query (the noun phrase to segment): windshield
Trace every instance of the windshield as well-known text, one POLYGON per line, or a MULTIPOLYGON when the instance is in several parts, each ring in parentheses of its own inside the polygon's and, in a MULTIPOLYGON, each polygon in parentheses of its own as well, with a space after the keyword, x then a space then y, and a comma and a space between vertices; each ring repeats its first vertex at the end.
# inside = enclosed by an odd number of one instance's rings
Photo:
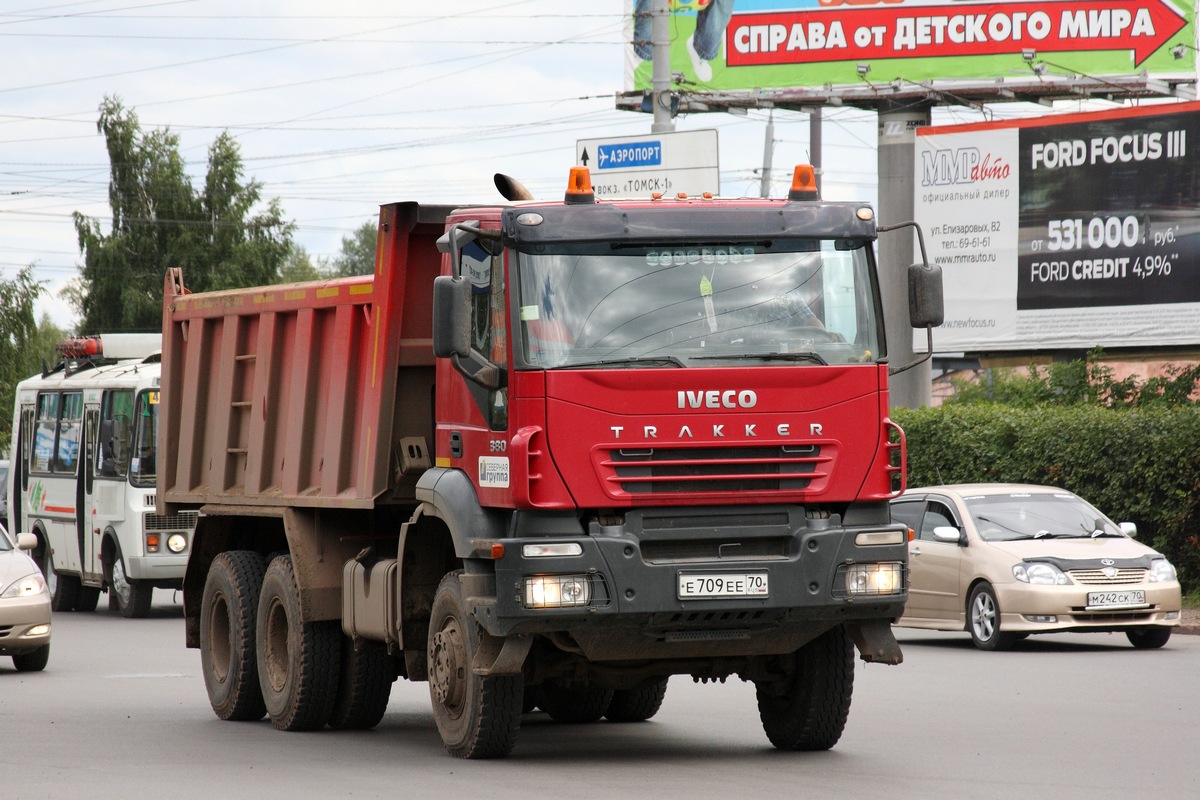
POLYGON ((159 390, 148 390, 138 394, 135 409, 133 455, 130 464, 131 481, 136 484, 153 485, 156 479, 156 449, 159 403, 159 390))
POLYGON ((969 512, 982 539, 986 541, 1004 541, 1022 539, 1060 538, 1075 538, 1101 536, 1124 536, 1117 527, 1092 506, 1073 494, 1027 494, 1016 493, 1009 495, 975 496, 964 498, 969 512))
POLYGON ((735 361, 749 365, 788 362, 822 364, 864 363, 882 356, 874 278, 868 256, 870 243, 862 240, 775 240, 749 243, 702 242, 687 246, 590 247, 546 247, 544 253, 518 253, 517 282, 524 364, 539 367, 606 366, 687 366, 714 361, 735 361))

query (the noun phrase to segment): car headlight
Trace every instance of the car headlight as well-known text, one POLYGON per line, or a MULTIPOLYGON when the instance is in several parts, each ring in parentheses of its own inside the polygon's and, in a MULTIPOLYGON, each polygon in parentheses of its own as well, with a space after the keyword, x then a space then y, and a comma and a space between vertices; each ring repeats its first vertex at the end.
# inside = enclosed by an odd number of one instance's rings
POLYGON ((1155 559, 1151 564, 1148 577, 1149 582, 1154 583, 1171 582, 1177 580, 1177 574, 1175 568, 1165 559, 1155 559))
POLYGON ((1041 562, 1033 562, 1029 563, 1020 563, 1013 566, 1012 570, 1015 578, 1019 581, 1036 585, 1072 585, 1073 581, 1061 570, 1052 564, 1041 562))
POLYGON ((48 594, 47 585, 41 573, 34 573, 16 581, 5 588, 0 597, 5 598, 27 597, 39 594, 48 594))

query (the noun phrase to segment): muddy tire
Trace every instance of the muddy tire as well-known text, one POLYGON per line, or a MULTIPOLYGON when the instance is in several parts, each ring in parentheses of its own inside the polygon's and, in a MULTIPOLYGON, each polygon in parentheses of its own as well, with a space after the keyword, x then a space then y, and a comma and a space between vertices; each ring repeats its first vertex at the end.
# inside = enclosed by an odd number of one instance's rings
POLYGON ((374 641, 358 641, 357 648, 353 641, 343 635, 340 675, 337 696, 329 722, 330 728, 360 730, 374 728, 383 717, 389 701, 392 684, 395 678, 395 669, 385 645, 374 641))
POLYGON ((428 673, 432 708, 439 733, 447 750, 452 756, 469 759, 501 758, 507 756, 515 746, 521 718, 524 685, 522 676, 478 676, 473 674, 471 664, 480 642, 480 628, 467 612, 459 582, 459 572, 453 572, 444 577, 437 588, 433 602, 427 643, 428 673))
POLYGON ((153 586, 144 582, 129 579, 124 565, 123 556, 118 546, 114 553, 112 561, 108 568, 108 589, 110 610, 116 611, 126 618, 144 618, 150 614, 153 596, 153 586))
POLYGON ((300 598, 291 557, 282 554, 271 561, 264 575, 258 605, 256 636, 258 678, 267 712, 275 728, 286 731, 316 730, 324 726, 331 718, 337 694, 340 662, 341 632, 338 623, 330 621, 302 622, 300 598))
POLYGON ((202 669, 210 704, 218 717, 225 720, 250 721, 261 719, 266 713, 258 678, 255 641, 257 608, 266 563, 261 554, 251 551, 226 551, 216 556, 209 568, 202 598, 199 633, 202 669))
POLYGON ((13 663, 15 668, 18 672, 28 672, 41 671, 45 669, 48 663, 50 648, 50 644, 46 644, 29 653, 12 656, 13 663))
POLYGON ((853 646, 843 627, 837 626, 786 658, 784 665, 785 679, 782 683, 756 684, 757 699, 761 722, 769 740, 776 748, 795 751, 802 750, 811 751, 831 749, 839 740, 848 717, 854 678, 853 646))
POLYGON ((620 690, 614 691, 607 710, 604 715, 610 722, 640 722, 652 718, 659 710, 665 697, 667 686, 667 678, 648 685, 630 690, 620 690))
POLYGON ((595 722, 604 716, 615 693, 611 690, 593 687, 579 689, 567 688, 547 684, 542 687, 542 694, 539 706, 555 721, 561 723, 578 724, 595 722))

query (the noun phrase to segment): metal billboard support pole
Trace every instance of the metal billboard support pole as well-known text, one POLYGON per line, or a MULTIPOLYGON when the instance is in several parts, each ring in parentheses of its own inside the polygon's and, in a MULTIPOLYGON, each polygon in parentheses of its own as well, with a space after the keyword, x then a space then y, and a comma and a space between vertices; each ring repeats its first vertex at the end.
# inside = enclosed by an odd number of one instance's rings
POLYGON ((652 133, 669 132, 674 130, 671 108, 670 32, 668 6, 669 0, 652 0, 651 6, 652 26, 652 82, 653 114, 652 133))
MULTIPOLYGON (((879 187, 879 224, 892 225, 912 220, 915 216, 915 128, 931 123, 931 104, 905 103, 879 106, 877 163, 879 187)), ((907 269, 915 261, 914 235, 897 232, 879 238, 878 247, 884 318, 886 322, 888 360, 893 365, 904 365, 915 360, 908 305, 907 269)), ((890 402, 893 407, 915 408, 932 404, 931 362, 926 362, 893 377, 890 386, 890 402)))

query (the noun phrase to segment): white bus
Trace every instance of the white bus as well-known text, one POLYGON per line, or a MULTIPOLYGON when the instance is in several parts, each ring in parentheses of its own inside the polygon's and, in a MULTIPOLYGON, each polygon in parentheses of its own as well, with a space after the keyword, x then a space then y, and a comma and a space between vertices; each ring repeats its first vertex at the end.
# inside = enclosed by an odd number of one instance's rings
POLYGON ((33 553, 51 588, 54 611, 94 611, 102 591, 109 593, 109 606, 128 618, 148 615, 154 588, 181 588, 196 518, 195 513, 166 518, 155 512, 155 464, 159 392, 161 335, 157 334, 112 334, 71 340, 58 345, 63 357, 58 366, 18 383, 14 411, 14 444, 8 478, 9 530, 33 533, 39 542, 33 553))

